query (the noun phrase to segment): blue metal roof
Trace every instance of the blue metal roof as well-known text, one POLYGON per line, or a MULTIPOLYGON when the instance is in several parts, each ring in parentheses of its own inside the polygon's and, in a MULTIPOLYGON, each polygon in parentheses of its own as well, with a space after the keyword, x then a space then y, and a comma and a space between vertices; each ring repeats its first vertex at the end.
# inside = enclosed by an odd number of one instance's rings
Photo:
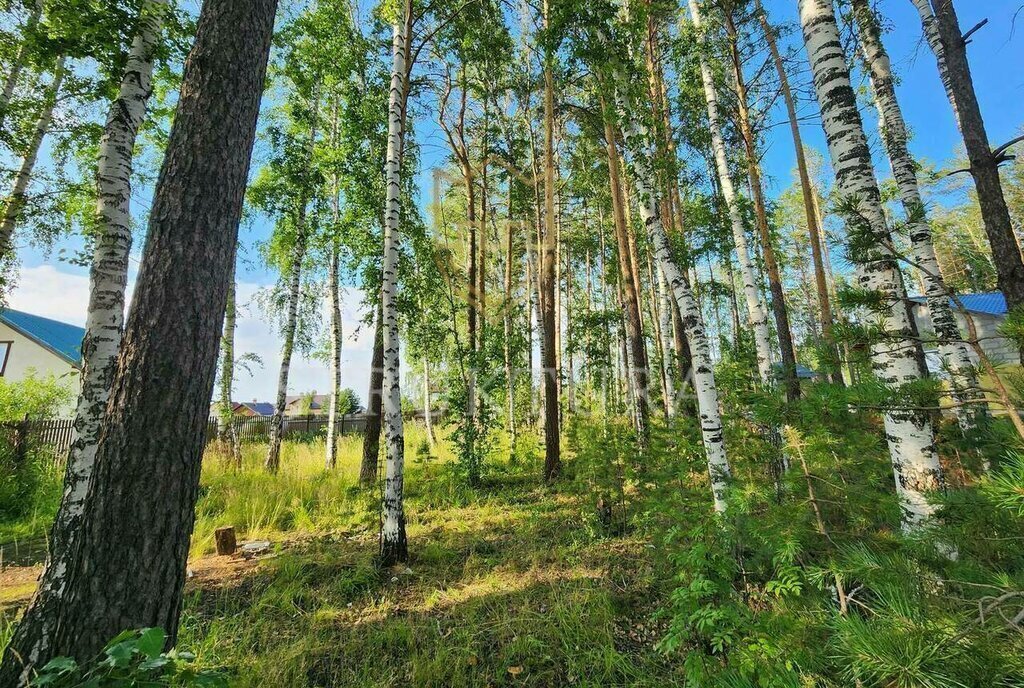
MULTIPOLYGON (((958 295, 958 298, 969 312, 999 316, 1007 314, 1007 306, 1003 292, 996 292, 958 295)), ((912 296, 910 300, 920 303, 926 303, 926 298, 922 296, 912 296)), ((954 311, 958 310, 957 304, 950 298, 950 306, 954 311)))
POLYGON ((274 405, 268 402, 241 402, 241 405, 246 407, 261 416, 272 416, 274 412, 274 405))
POLYGON ((4 309, 0 314, 1 321, 63 358, 73 365, 79 366, 81 357, 80 348, 85 332, 84 328, 59 321, 11 309, 4 309))

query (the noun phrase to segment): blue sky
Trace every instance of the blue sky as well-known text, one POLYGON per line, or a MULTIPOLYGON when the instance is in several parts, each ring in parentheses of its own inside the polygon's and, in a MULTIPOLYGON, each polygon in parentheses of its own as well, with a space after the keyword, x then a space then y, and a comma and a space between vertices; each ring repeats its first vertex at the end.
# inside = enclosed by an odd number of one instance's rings
MULTIPOLYGON (((957 0, 961 24, 968 28, 987 16, 991 23, 976 35, 969 49, 975 84, 991 140, 996 146, 1017 134, 1024 123, 1024 12, 1014 32, 1013 15, 1024 0, 957 0)), ((881 0, 878 4, 893 29, 883 37, 899 77, 898 91, 913 138, 911 144, 913 153, 939 165, 953 158, 962 144, 938 77, 933 56, 922 41, 918 17, 909 0, 881 0)), ((28 246, 21 249, 22 272, 19 285, 9 299, 12 307, 79 324, 84 322, 88 283, 86 270, 57 260, 60 249, 77 249, 82 242, 73 237, 62 240, 48 253, 28 246)), ((238 400, 270 399, 275 390, 279 341, 272 325, 267 323, 251 301, 257 291, 272 284, 275 276, 251 260, 243 262, 239 275, 240 317, 237 350, 259 354, 264 365, 251 376, 241 375, 236 386, 238 400)), ((345 329, 348 334, 343 351, 343 383, 365 398, 372 334, 359 326, 361 294, 349 289, 345 301, 345 329)), ((764 164, 769 195, 774 197, 793 182, 794 155, 781 101, 769 115, 778 124, 767 134, 764 164)), ((430 193, 430 167, 442 163, 447 149, 430 113, 424 113, 416 124, 422 148, 421 192, 426 202, 430 193)), ((327 368, 320 362, 295 357, 290 393, 327 388, 327 368)), ((805 97, 800 105, 805 143, 825 153, 825 147, 815 104, 805 97)), ((786 22, 794 29, 797 21, 796 0, 763 0, 774 23, 786 22)), ((259 220, 242 230, 242 241, 248 244, 268 234, 268 223, 259 220)), ((888 164, 876 144, 876 163, 880 176, 888 176, 888 164)), ((798 47, 799 35, 793 30, 784 42, 784 47, 798 47)), ((794 80, 806 88, 809 78, 805 68, 794 80)), ((875 113, 865 110, 865 123, 874 131, 875 113)), ((133 253, 132 285, 141 248, 138 244, 133 253)), ((146 190, 139 190, 144 205, 146 190)))

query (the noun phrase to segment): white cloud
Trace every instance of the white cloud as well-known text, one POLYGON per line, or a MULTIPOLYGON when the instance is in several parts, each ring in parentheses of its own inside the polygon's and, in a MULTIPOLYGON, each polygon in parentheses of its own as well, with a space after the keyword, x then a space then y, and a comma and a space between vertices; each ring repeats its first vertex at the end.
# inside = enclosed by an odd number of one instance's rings
POLYGON ((51 265, 41 265, 34 267, 21 269, 16 289, 9 295, 8 302, 11 308, 77 325, 84 326, 88 301, 89 280, 87 274, 61 272, 51 265))
MULTIPOLYGON (((236 374, 235 399, 273 401, 276 395, 281 343, 279 335, 252 301, 255 294, 268 285, 243 282, 238 285, 238 312, 235 347, 237 354, 254 353, 262 359, 262 367, 254 364, 251 375, 239 369, 236 374)), ((88 301, 88 275, 84 271, 64 272, 51 264, 22 268, 17 286, 8 299, 11 308, 78 325, 84 325, 88 301)), ((362 294, 358 289, 343 289, 343 304, 342 313, 344 340, 342 351, 342 386, 353 388, 364 403, 368 386, 374 332, 373 328, 362 325, 362 294)), ((307 359, 297 353, 293 356, 287 393, 294 394, 315 390, 322 393, 330 388, 329 368, 324 362, 307 359)), ((323 305, 323 323, 329 323, 326 299, 323 305)), ((131 274, 128 287, 130 293, 136 282, 131 274)))

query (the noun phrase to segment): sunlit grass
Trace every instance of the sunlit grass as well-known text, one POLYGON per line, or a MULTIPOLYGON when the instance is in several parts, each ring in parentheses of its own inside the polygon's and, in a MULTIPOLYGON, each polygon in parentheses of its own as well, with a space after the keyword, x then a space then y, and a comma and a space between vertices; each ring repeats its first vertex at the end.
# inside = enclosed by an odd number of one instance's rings
MULTIPOLYGON (((214 529, 234 525, 238 538, 276 540, 287 532, 321 533, 375 528, 377 517, 375 508, 377 489, 358 490, 358 478, 362 456, 362 435, 347 435, 339 438, 337 465, 332 471, 325 468, 325 443, 322 439, 305 442, 287 441, 283 443, 280 469, 277 475, 268 474, 263 467, 266 444, 248 444, 243 446, 243 466, 241 471, 231 467, 211 444, 205 456, 190 555, 194 558, 214 551, 214 529)), ((452 460, 451 452, 443 441, 436 445, 433 459, 417 461, 416 451, 425 440, 424 428, 418 423, 406 423, 406 460, 411 475, 429 470, 431 465, 452 460)))

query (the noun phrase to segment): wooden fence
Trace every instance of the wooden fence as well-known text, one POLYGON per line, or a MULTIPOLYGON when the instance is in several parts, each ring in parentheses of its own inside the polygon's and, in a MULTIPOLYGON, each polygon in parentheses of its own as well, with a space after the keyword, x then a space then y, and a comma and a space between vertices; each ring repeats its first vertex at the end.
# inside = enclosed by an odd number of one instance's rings
POLYGON ((27 418, 21 421, 0 423, 0 440, 13 449, 15 459, 22 459, 31 446, 42 446, 48 448, 55 458, 63 457, 70 448, 73 431, 73 419, 31 419, 27 418))

